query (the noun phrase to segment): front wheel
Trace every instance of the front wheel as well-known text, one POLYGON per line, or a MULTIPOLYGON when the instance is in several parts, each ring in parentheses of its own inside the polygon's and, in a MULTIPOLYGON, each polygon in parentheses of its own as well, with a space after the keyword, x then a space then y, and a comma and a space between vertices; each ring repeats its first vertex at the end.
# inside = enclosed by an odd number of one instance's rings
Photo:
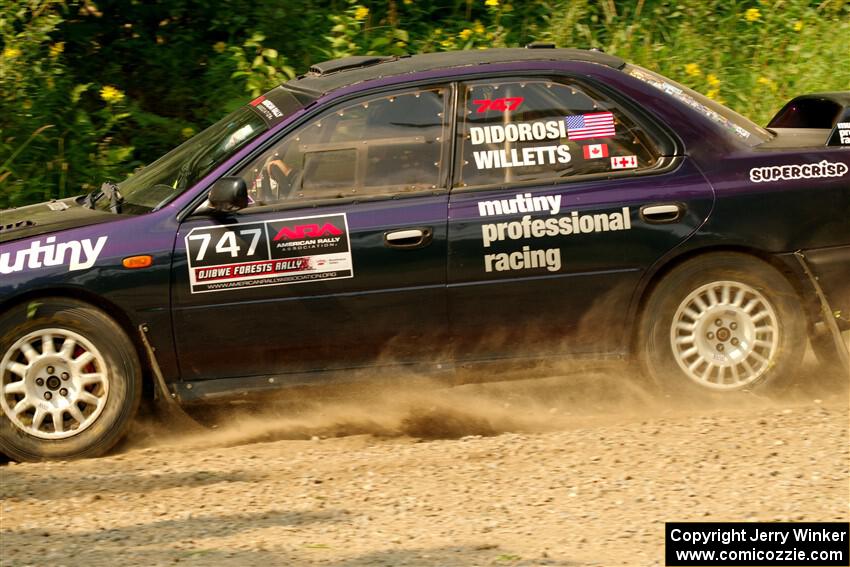
POLYGON ((33 301, 13 308, 0 318, 0 449, 11 457, 25 461, 90 457, 105 453, 124 435, 137 409, 141 393, 141 370, 134 346, 118 324, 103 312, 85 303, 63 297, 33 301))
POLYGON ((684 262, 664 277, 652 293, 644 309, 640 328, 639 351, 644 370, 669 392, 718 395, 786 385, 790 381, 803 356, 807 342, 805 317, 797 295, 787 280, 775 268, 760 260, 740 253, 713 253, 684 262))

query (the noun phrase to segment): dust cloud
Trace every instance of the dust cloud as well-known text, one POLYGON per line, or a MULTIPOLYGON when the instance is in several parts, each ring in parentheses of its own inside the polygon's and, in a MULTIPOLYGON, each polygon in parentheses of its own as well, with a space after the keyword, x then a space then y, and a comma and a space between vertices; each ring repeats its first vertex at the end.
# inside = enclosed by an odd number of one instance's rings
POLYGON ((152 417, 140 419, 120 450, 125 451, 152 447, 211 448, 283 440, 303 440, 366 435, 375 439, 412 438, 421 440, 457 439, 469 436, 493 436, 505 433, 536 433, 686 414, 713 415, 765 407, 831 402, 846 406, 848 380, 845 373, 820 366, 809 354, 793 387, 771 397, 750 392, 717 400, 670 398, 640 377, 638 370, 623 362, 595 363, 577 361, 555 364, 531 363, 524 369, 498 369, 499 382, 480 374, 461 376, 455 381, 470 382, 456 385, 417 375, 400 375, 390 383, 385 381, 290 389, 258 402, 190 408, 192 416, 207 427, 189 431, 152 417))

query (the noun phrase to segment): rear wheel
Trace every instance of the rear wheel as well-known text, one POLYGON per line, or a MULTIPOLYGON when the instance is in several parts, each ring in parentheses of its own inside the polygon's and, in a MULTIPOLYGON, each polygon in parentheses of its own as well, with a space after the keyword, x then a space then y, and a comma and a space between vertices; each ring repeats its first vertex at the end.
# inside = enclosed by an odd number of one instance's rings
POLYGON ((63 459, 97 456, 109 450, 124 434, 138 406, 141 392, 141 370, 134 346, 118 324, 103 312, 85 303, 70 299, 54 298, 35 301, 15 307, 0 318, 0 448, 11 457, 22 460, 63 459))
POLYGON ((778 271, 763 261, 739 253, 713 253, 690 260, 674 269, 661 280, 647 302, 642 319, 639 350, 645 371, 670 392, 721 396, 768 387, 777 388, 789 383, 803 355, 807 342, 804 314, 795 291, 778 271))

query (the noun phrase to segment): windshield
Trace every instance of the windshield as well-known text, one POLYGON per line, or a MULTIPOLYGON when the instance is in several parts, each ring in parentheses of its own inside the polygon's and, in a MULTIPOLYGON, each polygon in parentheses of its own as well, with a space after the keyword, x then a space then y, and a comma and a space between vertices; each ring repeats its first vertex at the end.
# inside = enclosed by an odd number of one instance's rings
POLYGON ((87 197, 90 206, 98 209, 131 214, 140 214, 154 210, 164 205, 193 185, 259 135, 303 107, 302 103, 288 90, 280 86, 233 112, 154 162, 146 166, 117 185, 118 192, 113 192, 109 183, 107 189, 87 197))
POLYGON ((656 73, 635 65, 627 65, 624 71, 630 75, 651 85, 693 108, 710 120, 734 134, 745 143, 751 146, 755 146, 771 139, 772 135, 769 131, 759 126, 743 116, 705 96, 656 73))
MULTIPOLYGON (((180 194, 212 169, 266 129, 263 119, 248 108, 243 107, 235 111, 149 165, 117 185, 124 202, 123 208, 129 213, 149 211, 155 209, 180 194)), ((100 209, 109 210, 109 199, 98 199, 96 206, 100 209)))

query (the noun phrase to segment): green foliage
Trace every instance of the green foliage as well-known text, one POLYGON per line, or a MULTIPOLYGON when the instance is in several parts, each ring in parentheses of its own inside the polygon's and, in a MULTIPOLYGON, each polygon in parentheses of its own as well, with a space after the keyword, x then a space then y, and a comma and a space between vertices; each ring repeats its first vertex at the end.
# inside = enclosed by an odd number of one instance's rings
POLYGON ((548 37, 563 46, 598 46, 606 51, 680 81, 762 124, 793 96, 809 92, 850 89, 850 70, 847 43, 840 39, 850 34, 850 2, 845 0, 816 2, 796 0, 755 1, 697 0, 626 2, 576 0, 562 3, 548 20, 548 37))
POLYGON ((0 60, 0 114, 4 117, 0 138, 0 205, 23 203, 78 194, 103 175, 117 174, 130 157, 134 148, 115 144, 113 136, 120 123, 130 115, 124 111, 123 93, 106 84, 99 98, 97 85, 92 83, 78 84, 63 63, 65 43, 54 39, 53 35, 61 22, 64 4, 49 0, 31 0, 9 4, 0 17, 3 56, 0 60))
POLYGON ((807 92, 850 88, 850 75, 845 38, 850 34, 850 0, 383 0, 281 0, 277 2, 249 2, 245 0, 174 0, 158 3, 129 0, 1 0, 0 11, 0 208, 83 193, 107 179, 118 181, 138 167, 153 160, 231 110, 323 59, 366 54, 396 54, 523 45, 535 40, 551 40, 564 47, 598 47, 678 80, 763 123, 791 96, 807 92))
POLYGON ((231 46, 230 51, 237 70, 232 73, 231 78, 244 78, 246 90, 254 97, 258 96, 272 88, 294 77, 295 73, 291 66, 285 65, 285 59, 276 49, 264 47, 262 42, 266 39, 262 33, 256 32, 240 46, 231 46))

